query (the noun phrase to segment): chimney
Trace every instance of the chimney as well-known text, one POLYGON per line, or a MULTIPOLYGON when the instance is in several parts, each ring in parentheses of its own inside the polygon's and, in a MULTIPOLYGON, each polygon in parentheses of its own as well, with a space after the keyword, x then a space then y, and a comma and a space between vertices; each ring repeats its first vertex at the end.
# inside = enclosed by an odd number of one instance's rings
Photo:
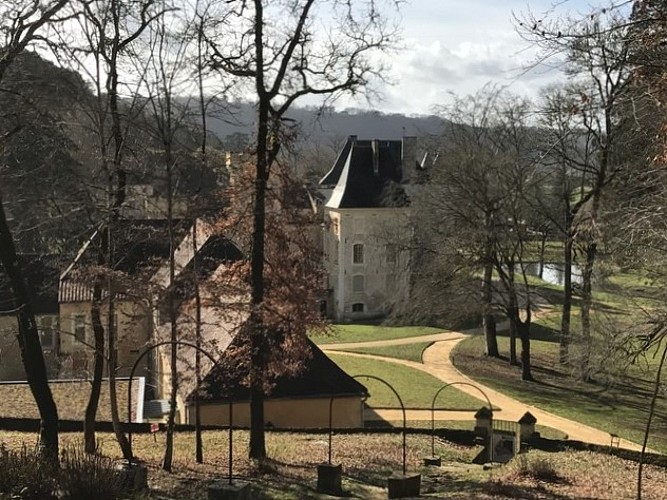
POLYGON ((402 138, 401 179, 402 183, 409 183, 414 179, 418 163, 417 154, 417 137, 413 136, 406 136, 402 138))
POLYGON ((373 170, 374 176, 379 177, 379 149, 380 145, 378 139, 373 139, 371 142, 373 158, 373 170))

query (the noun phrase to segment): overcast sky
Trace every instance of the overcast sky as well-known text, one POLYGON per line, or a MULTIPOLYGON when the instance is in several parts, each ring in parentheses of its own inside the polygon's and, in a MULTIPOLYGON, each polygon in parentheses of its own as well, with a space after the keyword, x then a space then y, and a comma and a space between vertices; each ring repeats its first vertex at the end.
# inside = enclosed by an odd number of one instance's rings
MULTIPOLYGON (((424 114, 432 111, 433 107, 446 102, 451 92, 461 95, 472 93, 488 82, 503 86, 507 85, 513 93, 535 96, 540 88, 559 77, 557 72, 538 68, 525 73, 525 67, 534 60, 535 52, 517 35, 512 19, 514 13, 519 16, 530 11, 540 16, 547 12, 551 15, 583 14, 606 2, 599 0, 411 0, 401 8, 404 50, 392 58, 390 77, 395 84, 381 88, 385 100, 372 106, 380 111, 424 114)), ((338 102, 337 107, 353 106, 364 107, 368 105, 349 102, 338 102)))

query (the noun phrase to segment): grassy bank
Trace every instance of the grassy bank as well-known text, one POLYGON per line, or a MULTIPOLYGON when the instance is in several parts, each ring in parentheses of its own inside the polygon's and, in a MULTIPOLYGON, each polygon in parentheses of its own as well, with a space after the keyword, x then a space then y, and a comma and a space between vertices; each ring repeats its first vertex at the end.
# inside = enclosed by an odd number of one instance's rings
MULTIPOLYGON (((434 395, 444 385, 442 381, 422 371, 389 362, 340 354, 328 353, 329 357, 351 376, 362 375, 370 375, 382 378, 392 385, 401 397, 405 406, 409 408, 430 409, 434 395)), ((461 410, 477 410, 483 405, 482 401, 454 388, 450 387, 444 390, 438 398, 438 407, 442 409, 461 410)), ((400 407, 396 396, 383 384, 372 379, 360 378, 359 381, 368 388, 371 396, 366 402, 369 406, 378 408, 383 407, 396 408, 400 407)))
MULTIPOLYGON (((558 317, 551 316, 538 322, 531 346, 533 374, 536 380, 532 382, 520 382, 520 367, 513 367, 508 364, 509 340, 506 334, 499 335, 499 348, 503 359, 491 359, 483 356, 484 340, 482 336, 471 336, 460 343, 454 351, 452 359, 456 367, 470 377, 526 403, 567 418, 608 431, 635 442, 641 443, 648 414, 649 401, 651 393, 651 363, 643 369, 635 367, 617 378, 612 385, 580 382, 571 377, 571 368, 558 362, 558 331, 552 327, 558 317)), ((667 454, 667 406, 662 398, 658 406, 648 446, 667 454)))
MULTIPOLYGON (((454 445, 443 441, 436 441, 436 453, 443 458, 443 467, 426 469, 421 466, 422 457, 430 455, 430 437, 426 435, 407 435, 407 472, 421 472, 421 497, 460 500, 474 498, 484 500, 507 500, 521 498, 549 500, 575 499, 631 499, 635 497, 636 464, 615 457, 589 452, 548 453, 533 451, 504 467, 486 470, 470 463, 478 449, 454 445)), ((317 465, 327 459, 327 442, 325 436, 314 434, 267 433, 267 448, 270 459, 261 466, 247 459, 248 434, 244 431, 235 431, 233 453, 234 482, 249 481, 252 487, 252 498, 284 500, 331 498, 316 492, 317 465)), ((194 434, 178 432, 175 437, 174 473, 164 473, 159 468, 164 448, 164 436, 138 435, 134 438, 134 453, 148 466, 150 490, 144 498, 166 500, 184 499, 203 500, 207 497, 207 487, 214 480, 226 479, 228 444, 226 432, 206 431, 204 435, 204 464, 197 464, 194 459, 194 434)), ((333 436, 333 461, 342 465, 344 496, 356 498, 386 498, 387 476, 402 469, 401 435, 350 434, 333 436)), ((659 500, 667 497, 667 471, 649 465, 642 497, 646 500, 659 500)), ((36 442, 36 435, 0 432, 0 442, 16 449, 26 442, 30 446, 36 442)), ((100 452, 113 457, 119 457, 118 448, 111 434, 102 434, 100 452)), ((80 434, 62 434, 61 441, 62 448, 82 439, 80 434)))
POLYGON ((385 357, 422 363, 422 356, 424 350, 433 344, 432 342, 416 342, 411 344, 387 346, 349 348, 342 350, 345 352, 349 352, 375 355, 385 357))
POLYGON ((339 343, 358 342, 404 338, 408 338, 434 334, 443 332, 444 330, 439 328, 424 326, 411 326, 395 327, 376 325, 344 324, 333 325, 331 335, 314 335, 311 337, 314 342, 320 345, 339 343))

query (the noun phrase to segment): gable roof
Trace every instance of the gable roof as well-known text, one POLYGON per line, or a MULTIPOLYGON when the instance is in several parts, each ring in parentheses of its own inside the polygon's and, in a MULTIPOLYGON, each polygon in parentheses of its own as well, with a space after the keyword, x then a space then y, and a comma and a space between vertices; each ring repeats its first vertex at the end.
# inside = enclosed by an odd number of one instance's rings
POLYGON ((341 150, 331 170, 319 181, 321 187, 334 186, 338 183, 351 149, 357 139, 357 135, 350 135, 345 144, 341 150))
MULTIPOLYGON (((284 376, 277 378, 274 382, 274 386, 266 399, 293 398, 303 398, 341 396, 368 396, 367 388, 351 377, 329 358, 325 354, 322 350, 309 339, 307 339, 307 346, 310 356, 305 362, 305 368, 295 376, 284 376)), ((249 389, 242 383, 248 376, 249 366, 233 356, 234 349, 226 349, 219 361, 205 377, 200 392, 200 400, 204 402, 228 400, 231 394, 232 399, 236 401, 244 401, 249 399, 249 389)), ((243 335, 237 335, 229 347, 237 346, 242 341, 243 335)), ((194 392, 187 397, 188 401, 192 400, 194 392)))
MULTIPOLYGON (((156 264, 169 256, 169 221, 165 219, 120 219, 115 227, 114 246, 114 253, 116 257, 113 263, 113 269, 131 275, 139 272, 156 264)), ((73 275, 72 270, 97 263, 95 248, 90 248, 91 244, 100 238, 100 229, 97 229, 82 247, 74 260, 61 275, 58 292, 58 302, 79 302, 92 300, 92 279, 73 275)), ((181 238, 185 230, 189 225, 189 221, 181 219, 172 221, 177 238, 181 238)), ((124 298, 121 289, 115 293, 120 300, 124 298)))
POLYGON ((359 208, 400 207, 409 205, 409 200, 401 184, 404 180, 403 169, 403 142, 399 140, 357 140, 355 136, 350 136, 333 167, 320 182, 320 186, 324 188, 336 184, 326 206, 330 208, 359 208))

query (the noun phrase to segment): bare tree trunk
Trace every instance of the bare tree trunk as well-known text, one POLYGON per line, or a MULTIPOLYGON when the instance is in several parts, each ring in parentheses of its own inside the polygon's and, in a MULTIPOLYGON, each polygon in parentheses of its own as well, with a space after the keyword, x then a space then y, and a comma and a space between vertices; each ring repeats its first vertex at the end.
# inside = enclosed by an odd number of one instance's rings
POLYGON ((519 309, 512 291, 508 289, 507 292, 510 296, 509 303, 507 309, 507 314, 510 326, 509 333, 509 359, 510 365, 518 365, 516 341, 517 339, 519 321, 519 309))
POLYGON ((521 344, 521 379, 525 381, 530 381, 534 380, 531 369, 530 337, 530 321, 521 322, 517 317, 517 329, 521 344))
MULTIPOLYGON (((170 403, 166 437, 165 452, 162 467, 165 471, 171 472, 173 457, 173 443, 178 383, 177 350, 178 333, 177 326, 177 314, 174 294, 175 280, 175 240, 173 224, 173 161, 170 143, 165 143, 165 159, 167 174, 167 209, 169 241, 170 250, 169 257, 169 282, 167 295, 170 324, 170 337, 171 343, 170 360, 171 382, 170 403)), ((167 122, 171 113, 170 104, 171 95, 166 97, 167 122)))
POLYGON ((15 246, 7 221, 2 200, 0 196, 0 261, 7 275, 13 294, 13 305, 16 312, 18 327, 18 333, 17 337, 23 363, 29 386, 38 407, 40 418, 40 454, 47 460, 57 462, 58 458, 58 418, 57 409, 49 386, 47 373, 36 323, 30 299, 17 258, 15 246))
POLYGON ((582 296, 581 315, 582 337, 582 346, 583 350, 580 361, 580 367, 584 380, 590 379, 589 368, 592 345, 591 328, 592 290, 592 277, 596 254, 596 243, 590 243, 586 248, 586 260, 582 272, 582 296))
POLYGON ((201 369, 201 353, 199 350, 201 347, 201 297, 200 293, 197 263, 197 240, 196 236, 197 230, 197 222, 195 218, 193 225, 192 235, 193 249, 193 266, 195 301, 195 343, 198 349, 195 352, 195 365, 196 387, 194 396, 195 416, 195 454, 197 463, 203 463, 203 448, 201 422, 200 406, 199 389, 202 382, 201 369))
POLYGON ((563 301, 563 306, 561 318, 561 326, 559 340, 559 363, 564 364, 569 363, 569 349, 571 330, 572 289, 572 282, 573 240, 571 232, 571 223, 567 225, 567 232, 564 246, 563 275, 564 282, 563 301))
MULTIPOLYGON (((496 325, 495 321, 491 312, 493 304, 493 292, 492 288, 493 270, 494 262, 492 256, 493 248, 491 239, 487 236, 487 241, 485 247, 483 280, 482 281, 482 290, 483 326, 485 337, 485 355, 492 357, 500 358, 498 347, 496 325)), ((485 224, 488 232, 493 229, 489 227, 492 223, 492 217, 487 214, 485 217, 485 224)))
POLYGON ((267 142, 269 129, 268 119, 269 109, 268 102, 259 101, 255 181, 253 211, 253 223, 251 265, 251 315, 249 323, 252 329, 250 333, 251 342, 250 397, 250 443, 249 454, 250 458, 262 460, 266 458, 264 423, 264 356, 262 351, 264 331, 262 313, 259 309, 264 299, 264 276, 265 228, 266 219, 265 203, 268 175, 267 155, 269 147, 267 142))
POLYGON ((540 247, 539 260, 539 265, 538 276, 541 280, 543 277, 545 261, 545 252, 547 237, 546 230, 541 233, 540 247))
MULTIPOLYGON (((103 277, 99 274, 94 277, 93 294, 91 313, 91 318, 94 340, 93 377, 91 383, 91 391, 85 411, 83 426, 84 436, 84 448, 85 452, 91 454, 95 453, 97 449, 95 433, 95 425, 97 412, 101 390, 104 366, 104 347, 105 343, 104 334, 104 329, 101 319, 101 306, 103 282, 103 277)), ((98 263, 104 260, 103 255, 103 249, 98 249, 98 263)))
MULTIPOLYGON (((204 18, 202 17, 197 28, 197 73, 202 134, 201 146, 200 150, 202 166, 207 167, 207 136, 208 132, 207 121, 207 110, 203 78, 204 62, 204 18)), ((199 389, 202 382, 201 369, 201 352, 196 349, 195 358, 196 389, 195 396, 195 454, 197 463, 203 463, 203 449, 199 389)), ((201 301, 200 288, 197 264, 197 219, 195 218, 193 224, 193 265, 195 296, 195 312, 196 316, 195 333, 195 344, 201 349, 202 332, 201 327, 201 301)))
POLYGON ((116 379, 117 360, 118 356, 116 342, 117 344, 117 338, 114 324, 115 312, 114 301, 111 299, 109 310, 109 338, 108 342, 109 350, 108 376, 110 404, 110 409, 113 429, 124 459, 128 460, 132 460, 132 450, 120 420, 118 406, 116 379))
POLYGON ((642 496, 643 463, 652 421, 658 396, 662 371, 667 354, 667 344, 663 350, 663 351, 657 371, 649 411, 649 413, 644 434, 641 452, 639 460, 637 482, 637 492, 636 499, 641 500, 642 496))

